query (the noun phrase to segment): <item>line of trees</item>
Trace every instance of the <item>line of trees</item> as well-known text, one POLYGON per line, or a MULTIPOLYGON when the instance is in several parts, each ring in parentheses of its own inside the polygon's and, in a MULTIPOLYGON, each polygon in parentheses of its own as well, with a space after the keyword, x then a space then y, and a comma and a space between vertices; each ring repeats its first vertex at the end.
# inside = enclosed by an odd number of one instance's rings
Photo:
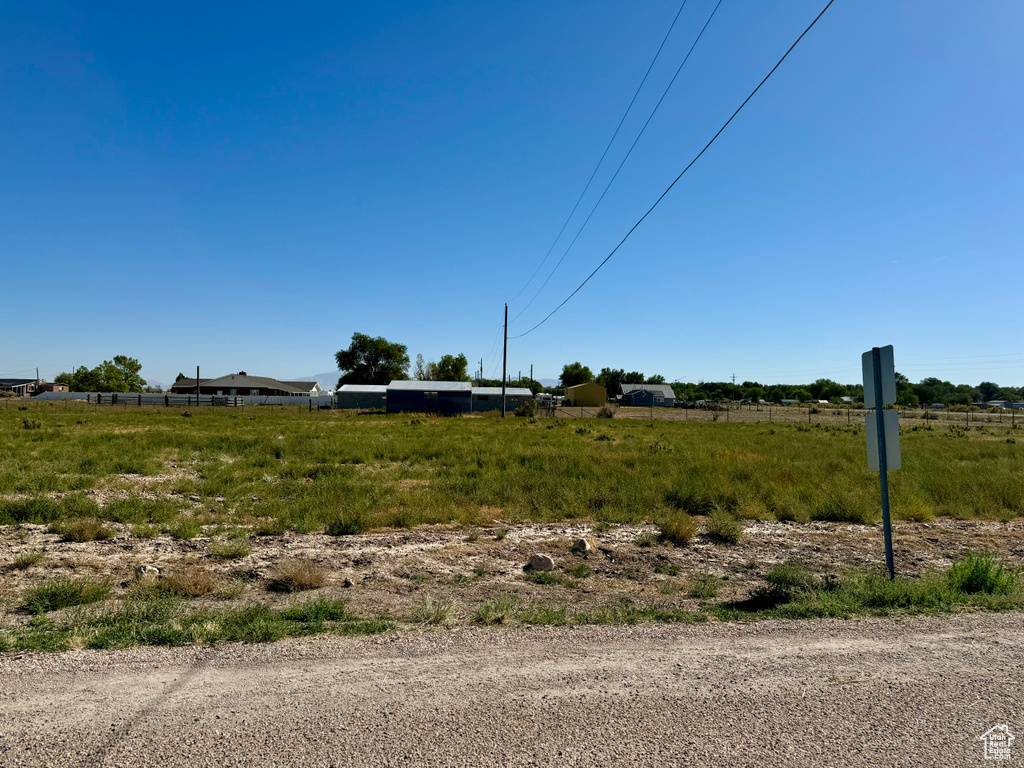
MULTIPOLYGON (((689 401, 706 400, 718 401, 763 400, 776 403, 787 398, 804 402, 822 400, 839 403, 846 396, 857 402, 863 401, 863 384, 841 384, 828 378, 820 378, 809 384, 783 384, 767 385, 754 381, 745 381, 739 384, 730 381, 686 383, 674 381, 670 384, 677 399, 689 401)), ((1003 387, 993 382, 981 382, 978 386, 958 385, 931 376, 913 384, 904 374, 896 373, 897 401, 899 405, 910 407, 939 403, 947 405, 960 405, 997 400, 1024 401, 1024 388, 1003 387)), ((623 369, 602 368, 596 378, 589 367, 577 361, 564 366, 559 380, 560 386, 549 391, 564 392, 564 388, 592 381, 605 387, 609 398, 616 397, 620 384, 665 384, 665 378, 658 374, 647 376, 638 371, 627 372, 623 369)))
POLYGON ((82 366, 72 373, 62 372, 55 377, 54 382, 68 385, 72 392, 143 392, 146 387, 146 381, 140 376, 141 366, 137 359, 118 354, 111 360, 106 360, 92 369, 82 366))
MULTIPOLYGON (((777 403, 783 399, 796 399, 801 401, 820 400, 840 402, 842 397, 851 397, 856 402, 863 401, 863 384, 842 384, 826 378, 821 378, 809 384, 789 385, 764 385, 755 381, 746 381, 741 384, 729 382, 672 383, 677 398, 688 400, 764 400, 777 403)), ((976 386, 956 384, 933 377, 926 378, 917 383, 911 382, 905 375, 896 372, 897 404, 908 407, 925 406, 933 404, 960 405, 997 400, 1019 401, 1024 398, 1024 388, 1002 387, 992 382, 982 382, 976 386)))
MULTIPOLYGON (((410 359, 406 345, 388 341, 383 337, 373 337, 357 332, 352 335, 350 347, 338 351, 335 355, 337 366, 342 373, 338 382, 339 387, 345 384, 387 384, 394 380, 409 380, 410 359)), ((424 360, 422 354, 417 354, 413 379, 424 381, 452 381, 467 382, 471 381, 468 371, 468 360, 463 353, 457 355, 445 354, 436 362, 424 360)))
MULTIPOLYGON (((784 384, 766 385, 755 381, 733 382, 674 382, 670 384, 677 399, 689 401, 703 400, 730 401, 744 400, 778 402, 787 398, 801 401, 824 400, 837 403, 847 396, 858 402, 863 400, 863 384, 841 384, 825 377, 808 384, 784 384)), ((410 361, 407 346, 357 332, 353 334, 349 348, 336 352, 336 361, 342 374, 337 383, 382 384, 409 378, 410 361)), ((978 386, 958 385, 931 376, 913 384, 904 374, 896 373, 897 404, 910 407, 938 403, 953 405, 996 400, 1024 400, 1024 388, 1002 387, 992 382, 981 382, 978 386)), ((535 394, 542 391, 563 395, 565 388, 583 383, 595 382, 605 387, 609 398, 616 397, 620 384, 666 384, 664 376, 604 367, 595 377, 590 367, 576 361, 563 366, 558 387, 546 388, 534 379, 526 378, 512 382, 513 386, 529 387, 535 394)), ((471 382, 466 355, 443 355, 437 362, 425 361, 421 354, 417 355, 412 377, 418 380, 471 382)), ((92 371, 82 368, 77 373, 60 376, 97 375, 105 386, 128 386, 125 361, 134 364, 136 377, 139 366, 135 359, 119 356, 92 371)), ((138 377, 130 382, 139 389, 98 389, 94 386, 86 387, 72 386, 76 391, 140 391, 145 382, 138 377)), ((501 380, 481 380, 481 386, 501 386, 501 380)))

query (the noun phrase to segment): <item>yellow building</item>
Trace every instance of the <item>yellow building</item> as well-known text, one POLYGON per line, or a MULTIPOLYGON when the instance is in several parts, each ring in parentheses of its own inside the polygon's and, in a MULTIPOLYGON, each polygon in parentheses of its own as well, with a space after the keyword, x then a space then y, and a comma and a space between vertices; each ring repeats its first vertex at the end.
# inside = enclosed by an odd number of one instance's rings
POLYGON ((604 386, 594 383, 585 383, 566 388, 564 404, 574 406, 591 406, 595 407, 603 405, 607 402, 607 392, 604 386))

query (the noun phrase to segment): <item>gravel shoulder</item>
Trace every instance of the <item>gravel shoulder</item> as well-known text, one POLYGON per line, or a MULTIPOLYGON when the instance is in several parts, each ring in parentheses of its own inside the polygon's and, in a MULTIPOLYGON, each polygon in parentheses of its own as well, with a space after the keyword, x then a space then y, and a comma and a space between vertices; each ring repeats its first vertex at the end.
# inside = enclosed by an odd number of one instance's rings
POLYGON ((979 735, 1004 722, 1014 734, 1024 730, 1024 616, 1011 612, 905 619, 618 627, 530 627, 437 629, 362 638, 315 637, 266 645, 136 649, 0 656, 0 695, 4 725, 0 735, 0 766, 17 766, 464 766, 650 766, 683 765, 780 766, 985 765, 979 735))

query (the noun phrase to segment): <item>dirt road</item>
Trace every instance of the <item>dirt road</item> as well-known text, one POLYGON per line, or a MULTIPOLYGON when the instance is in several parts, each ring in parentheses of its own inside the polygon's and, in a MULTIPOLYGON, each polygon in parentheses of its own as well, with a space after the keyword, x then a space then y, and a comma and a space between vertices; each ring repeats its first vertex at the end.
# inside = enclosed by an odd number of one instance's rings
MULTIPOLYGON (((360 639, 318 637, 259 646, 83 652, 0 657, 0 766, 361 766, 889 766, 985 766, 981 733, 1005 723, 1013 734, 1024 734, 1024 618, 1019 613, 919 619, 795 622, 728 625, 436 630, 360 639)), ((1023 738, 1007 764, 1024 760, 1023 738)))

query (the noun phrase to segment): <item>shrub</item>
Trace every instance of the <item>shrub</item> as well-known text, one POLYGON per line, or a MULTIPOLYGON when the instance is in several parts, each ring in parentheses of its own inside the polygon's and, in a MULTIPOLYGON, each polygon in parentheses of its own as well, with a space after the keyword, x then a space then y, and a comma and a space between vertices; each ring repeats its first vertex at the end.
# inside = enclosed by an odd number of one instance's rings
POLYGON ((291 592, 316 589, 326 585, 328 572, 317 564, 307 561, 296 560, 280 564, 272 576, 268 587, 271 591, 286 592, 291 592))
POLYGON ((677 545, 689 543, 695 538, 699 529, 699 521, 684 512, 668 513, 659 524, 660 539, 677 545))
POLYGON ((728 544, 737 544, 743 536, 743 524, 727 512, 715 511, 708 516, 707 525, 707 536, 713 540, 728 544))
POLYGON ((175 570, 155 583, 164 590, 178 596, 193 598, 212 593, 218 585, 208 571, 199 567, 192 567, 187 569, 175 570))
POLYGON ((328 522, 325 528, 325 532, 329 535, 334 536, 339 536, 354 535, 362 533, 366 530, 367 526, 365 521, 361 514, 348 512, 341 514, 328 522))
POLYGON ((654 545, 658 542, 658 537, 650 532, 641 532, 634 540, 634 544, 639 547, 650 547, 654 545))
POLYGON ((102 601, 108 597, 110 590, 109 582, 84 579, 74 579, 67 577, 58 577, 42 584, 29 591, 26 595, 21 606, 24 611, 30 613, 43 613, 69 607, 102 601))
POLYGON ((530 399, 517 408, 513 412, 516 417, 535 417, 537 412, 537 403, 535 399, 530 399))
POLYGON ((1010 594, 1019 587, 1019 575, 1017 571, 1006 568, 996 553, 989 551, 968 554, 955 562, 946 575, 949 586, 966 594, 1010 594))
POLYGON ((22 423, 23 429, 30 430, 36 430, 42 428, 42 421, 35 419, 31 419, 26 417, 22 419, 22 423))
POLYGON ((60 534, 65 542, 86 542, 100 540, 109 540, 115 536, 115 531, 102 525, 94 518, 76 518, 78 519, 66 520, 50 526, 51 531, 60 534))
POLYGON ((601 406, 595 414, 597 418, 604 418, 609 419, 614 418, 617 408, 616 406, 610 404, 606 404, 601 406))

